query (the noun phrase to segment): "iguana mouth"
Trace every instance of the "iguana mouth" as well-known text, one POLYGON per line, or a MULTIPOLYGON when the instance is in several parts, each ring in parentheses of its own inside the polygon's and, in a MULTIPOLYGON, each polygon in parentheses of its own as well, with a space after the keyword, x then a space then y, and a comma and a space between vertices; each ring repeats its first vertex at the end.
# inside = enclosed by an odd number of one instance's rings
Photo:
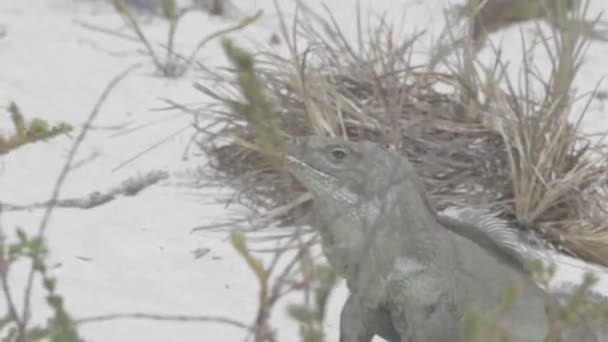
POLYGON ((309 172, 319 177, 326 179, 336 180, 336 178, 312 166, 296 156, 301 152, 302 145, 299 143, 297 138, 292 138, 290 142, 287 145, 286 153, 287 168, 293 175, 301 181, 306 183, 301 185, 304 185, 308 188, 309 184, 303 178, 311 178, 310 174, 308 175, 303 172, 309 172))
POLYGON ((337 178, 329 174, 325 173, 314 167, 291 155, 287 155, 286 159, 287 161, 287 166, 288 170, 298 178, 304 176, 307 178, 311 177, 310 175, 306 175, 302 174, 302 170, 306 170, 314 174, 326 179, 337 180, 337 178))

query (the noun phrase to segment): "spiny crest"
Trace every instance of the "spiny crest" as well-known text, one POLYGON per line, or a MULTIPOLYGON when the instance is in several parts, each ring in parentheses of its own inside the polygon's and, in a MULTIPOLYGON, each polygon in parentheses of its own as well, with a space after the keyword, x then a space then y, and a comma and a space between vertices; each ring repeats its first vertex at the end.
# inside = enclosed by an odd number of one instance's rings
POLYGON ((497 217, 497 215, 485 210, 469 208, 450 207, 438 214, 458 221, 477 229, 488 237, 499 246, 506 247, 520 257, 530 262, 533 260, 540 260, 545 265, 554 263, 563 264, 570 264, 578 269, 590 271, 608 275, 608 269, 601 266, 581 261, 579 265, 572 263, 568 260, 576 261, 578 260, 563 253, 541 237, 533 234, 533 232, 521 232, 507 221, 497 217), (555 260, 558 256, 563 260, 555 260))
POLYGON ((463 223, 479 229, 483 233, 498 245, 509 249, 517 253, 521 253, 521 240, 518 231, 514 228, 506 221, 500 218, 488 211, 479 209, 467 208, 449 207, 439 214, 455 219, 463 223))

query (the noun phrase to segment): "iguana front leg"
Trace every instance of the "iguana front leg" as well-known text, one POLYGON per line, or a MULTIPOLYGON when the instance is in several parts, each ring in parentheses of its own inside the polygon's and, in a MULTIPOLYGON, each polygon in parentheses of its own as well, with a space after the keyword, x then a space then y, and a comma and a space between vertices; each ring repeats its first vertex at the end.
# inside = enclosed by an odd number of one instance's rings
POLYGON ((395 329, 399 332, 401 342, 450 342, 459 341, 461 336, 457 318, 452 311, 453 309, 448 301, 443 298, 437 297, 433 301, 426 300, 424 296, 417 298, 414 296, 408 296, 408 299, 404 301, 397 307, 393 306, 391 313, 391 320, 395 329))
POLYGON ((360 303, 354 295, 350 294, 342 309, 340 319, 340 342, 370 342, 375 334, 390 342, 400 342, 399 334, 394 328, 392 324, 390 315, 381 309, 370 309, 360 303))
POLYGON ((400 262, 398 266, 391 276, 388 282, 386 304, 393 326, 399 334, 401 342, 449 342, 460 341, 461 336, 460 325, 460 311, 458 305, 454 302, 453 293, 449 291, 449 286, 457 286, 431 272, 425 267, 415 262, 400 262))

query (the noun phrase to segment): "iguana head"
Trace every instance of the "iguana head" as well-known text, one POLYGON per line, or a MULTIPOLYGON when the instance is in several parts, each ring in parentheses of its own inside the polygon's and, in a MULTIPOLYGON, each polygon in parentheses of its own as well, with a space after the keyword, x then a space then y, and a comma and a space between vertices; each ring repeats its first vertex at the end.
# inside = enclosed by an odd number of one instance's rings
POLYGON ((370 198, 388 190, 391 182, 398 179, 398 174, 403 175, 404 167, 406 168, 410 165, 403 165, 403 159, 394 152, 385 148, 381 145, 368 141, 355 142, 337 138, 314 136, 295 137, 287 143, 287 167, 291 174, 317 198, 321 197, 347 201, 353 203, 366 197, 370 198))

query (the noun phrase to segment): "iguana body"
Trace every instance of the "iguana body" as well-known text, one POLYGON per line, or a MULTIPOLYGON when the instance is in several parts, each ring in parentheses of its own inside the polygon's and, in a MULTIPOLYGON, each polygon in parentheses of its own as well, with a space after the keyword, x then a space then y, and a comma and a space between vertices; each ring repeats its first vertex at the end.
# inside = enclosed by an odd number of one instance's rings
MULTIPOLYGON (((521 260, 527 264, 531 260, 540 260, 546 268, 552 264, 562 263, 571 265, 582 273, 589 272, 608 276, 608 268, 600 265, 581 261, 562 252, 565 250, 571 253, 568 249, 560 245, 554 245, 531 231, 525 231, 518 229, 512 224, 485 210, 476 209, 464 207, 460 208, 454 207, 449 207, 438 214, 440 222, 448 226, 458 226, 458 232, 470 230, 479 235, 485 235, 492 239, 497 240, 497 244, 510 250, 521 260)), ((597 292, 596 296, 606 297, 597 292)))
MULTIPOLYGON (((463 316, 468 305, 476 306, 484 319, 499 305, 513 282, 520 284, 520 292, 513 306, 502 322, 512 342, 543 341, 549 326, 549 315, 555 314, 553 301, 546 307, 547 294, 533 282, 520 255, 501 242, 500 234, 485 235, 473 230, 461 232, 458 226, 446 227, 430 204, 423 186, 410 163, 397 153, 370 142, 350 142, 339 139, 320 137, 301 137, 288 143, 287 169, 314 195, 314 225, 321 233, 323 249, 331 265, 345 277, 351 294, 342 310, 340 342, 368 342, 377 334, 390 341, 413 342, 448 342, 463 341, 463 316)), ((569 332, 562 341, 597 341, 588 329, 580 328, 569 332)))
MULTIPOLYGON (((568 263, 568 259, 573 264, 577 263, 574 259, 559 252, 559 249, 538 237, 531 237, 529 232, 524 233, 511 226, 507 221, 500 219, 486 211, 469 208, 460 208, 450 207, 439 214, 439 219, 445 226, 450 227, 458 226, 463 230, 473 230, 484 234, 495 240, 499 247, 504 247, 515 254, 517 259, 528 265, 533 260, 540 261, 545 268, 560 263, 555 260, 555 256, 561 255, 563 262, 568 263), (532 240, 537 240, 532 243, 527 241, 532 240)), ((551 293, 562 304, 566 304, 578 290, 579 284, 561 280, 552 286, 548 286, 545 290, 551 293)), ((595 320, 589 324, 598 341, 608 341, 608 322, 595 320)), ((588 294, 588 298, 591 302, 604 304, 608 309, 608 294, 592 288, 588 294)), ((608 269, 599 265, 588 264, 580 267, 579 272, 590 272, 600 277, 608 275, 608 269)))

